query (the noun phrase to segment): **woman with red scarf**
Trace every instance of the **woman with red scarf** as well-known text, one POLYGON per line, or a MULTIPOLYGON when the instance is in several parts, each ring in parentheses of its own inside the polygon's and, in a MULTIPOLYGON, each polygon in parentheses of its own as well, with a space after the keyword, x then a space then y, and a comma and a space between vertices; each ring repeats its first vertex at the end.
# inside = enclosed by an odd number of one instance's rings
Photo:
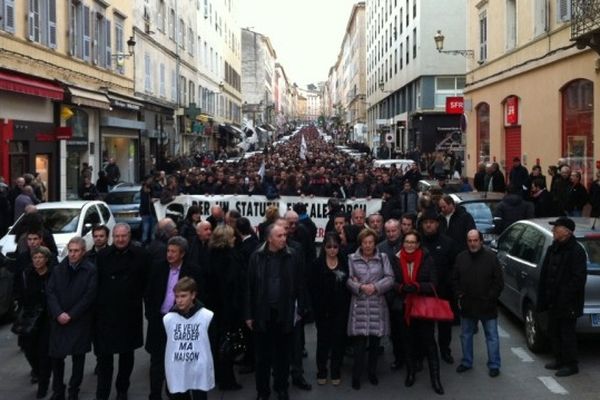
POLYGON ((443 394, 444 390, 440 381, 440 368, 438 350, 434 335, 434 322, 430 321, 410 318, 410 299, 415 296, 423 296, 434 295, 435 286, 437 281, 434 260, 426 251, 420 247, 421 238, 419 233, 414 230, 405 235, 401 250, 397 254, 392 266, 395 277, 395 281, 393 293, 390 299, 391 307, 391 322, 393 326, 393 331, 392 341, 395 349, 403 348, 406 357, 407 375, 405 382, 405 386, 409 387, 414 385, 416 378, 416 364, 423 356, 427 357, 432 387, 437 394, 443 394))

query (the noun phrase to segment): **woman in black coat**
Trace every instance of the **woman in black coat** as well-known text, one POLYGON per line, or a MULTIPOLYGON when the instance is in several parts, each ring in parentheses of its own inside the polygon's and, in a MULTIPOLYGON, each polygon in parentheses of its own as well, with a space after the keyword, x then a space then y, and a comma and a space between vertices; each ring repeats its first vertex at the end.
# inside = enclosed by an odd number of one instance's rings
POLYGON ((191 244, 193 240, 196 236, 196 224, 201 221, 201 211, 198 205, 192 205, 188 210, 186 216, 179 229, 179 234, 186 239, 191 244))
POLYGON ((428 296, 433 295, 437 281, 436 270, 433 258, 421 246, 420 234, 413 230, 404 236, 402 247, 395 261, 391 263, 395 278, 393 294, 387 299, 392 303, 391 323, 395 325, 393 341, 394 347, 402 346, 406 357, 407 375, 405 382, 405 386, 409 387, 414 385, 416 378, 416 364, 424 355, 427 357, 432 387, 437 394, 443 394, 444 391, 440 381, 440 369, 438 349, 435 339, 433 321, 410 318, 409 307, 407 300, 415 296, 428 296))
POLYGON ((220 390, 238 390, 243 387, 237 383, 233 369, 233 360, 220 352, 220 347, 228 332, 237 331, 241 326, 240 302, 241 278, 241 263, 234 249, 235 239, 235 231, 230 225, 220 225, 215 228, 209 241, 209 252, 208 281, 212 283, 206 287, 206 307, 215 313, 209 331, 215 364, 216 379, 220 390))
POLYGON ((32 375, 37 376, 38 380, 37 398, 43 398, 47 394, 51 372, 51 363, 48 354, 49 348, 50 326, 46 297, 46 290, 49 277, 51 273, 53 256, 48 248, 41 246, 31 251, 32 266, 24 271, 24 281, 23 296, 21 302, 22 309, 14 325, 22 339, 22 346, 25 356, 32 367, 32 375))
POLYGON ((323 247, 319 257, 314 261, 311 272, 309 287, 311 291, 313 310, 317 331, 317 347, 316 351, 317 373, 317 384, 322 385, 327 382, 328 371, 327 364, 330 359, 331 383, 335 386, 339 385, 341 376, 340 372, 344 353, 348 310, 350 302, 350 293, 346 287, 348 275, 347 255, 342 254, 340 238, 335 232, 328 232, 323 241, 323 247))

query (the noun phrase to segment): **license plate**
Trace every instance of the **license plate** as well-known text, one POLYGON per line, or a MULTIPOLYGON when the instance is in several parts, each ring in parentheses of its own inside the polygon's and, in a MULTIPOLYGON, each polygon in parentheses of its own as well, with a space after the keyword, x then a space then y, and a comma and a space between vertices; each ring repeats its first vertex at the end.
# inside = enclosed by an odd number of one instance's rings
POLYGON ((590 314, 591 322, 592 327, 600 327, 600 314, 590 314))

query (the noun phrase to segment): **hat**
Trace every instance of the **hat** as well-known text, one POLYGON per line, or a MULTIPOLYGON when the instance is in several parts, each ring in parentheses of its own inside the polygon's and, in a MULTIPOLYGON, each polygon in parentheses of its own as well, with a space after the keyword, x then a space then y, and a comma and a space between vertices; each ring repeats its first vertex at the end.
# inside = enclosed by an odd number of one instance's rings
POLYGON ((421 216, 421 221, 430 220, 434 220, 438 221, 439 216, 438 215, 438 214, 434 208, 429 207, 427 208, 426 208, 421 216))
POLYGON ((571 219, 567 217, 560 217, 553 221, 549 222, 550 225, 557 226, 561 226, 566 228, 570 230, 570 231, 574 231, 575 229, 575 222, 571 219))

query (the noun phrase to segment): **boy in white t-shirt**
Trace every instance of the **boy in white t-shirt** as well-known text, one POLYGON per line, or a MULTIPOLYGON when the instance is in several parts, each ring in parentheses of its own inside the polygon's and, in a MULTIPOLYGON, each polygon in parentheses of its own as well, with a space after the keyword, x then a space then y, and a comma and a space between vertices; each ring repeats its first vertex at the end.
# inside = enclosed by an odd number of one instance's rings
POLYGON ((208 334, 208 329, 214 313, 207 309, 196 299, 197 285, 193 278, 185 277, 178 281, 174 288, 175 298, 175 306, 163 318, 167 339, 165 355, 165 372, 168 389, 173 395, 172 400, 207 400, 207 391, 215 387, 214 368, 208 334))

